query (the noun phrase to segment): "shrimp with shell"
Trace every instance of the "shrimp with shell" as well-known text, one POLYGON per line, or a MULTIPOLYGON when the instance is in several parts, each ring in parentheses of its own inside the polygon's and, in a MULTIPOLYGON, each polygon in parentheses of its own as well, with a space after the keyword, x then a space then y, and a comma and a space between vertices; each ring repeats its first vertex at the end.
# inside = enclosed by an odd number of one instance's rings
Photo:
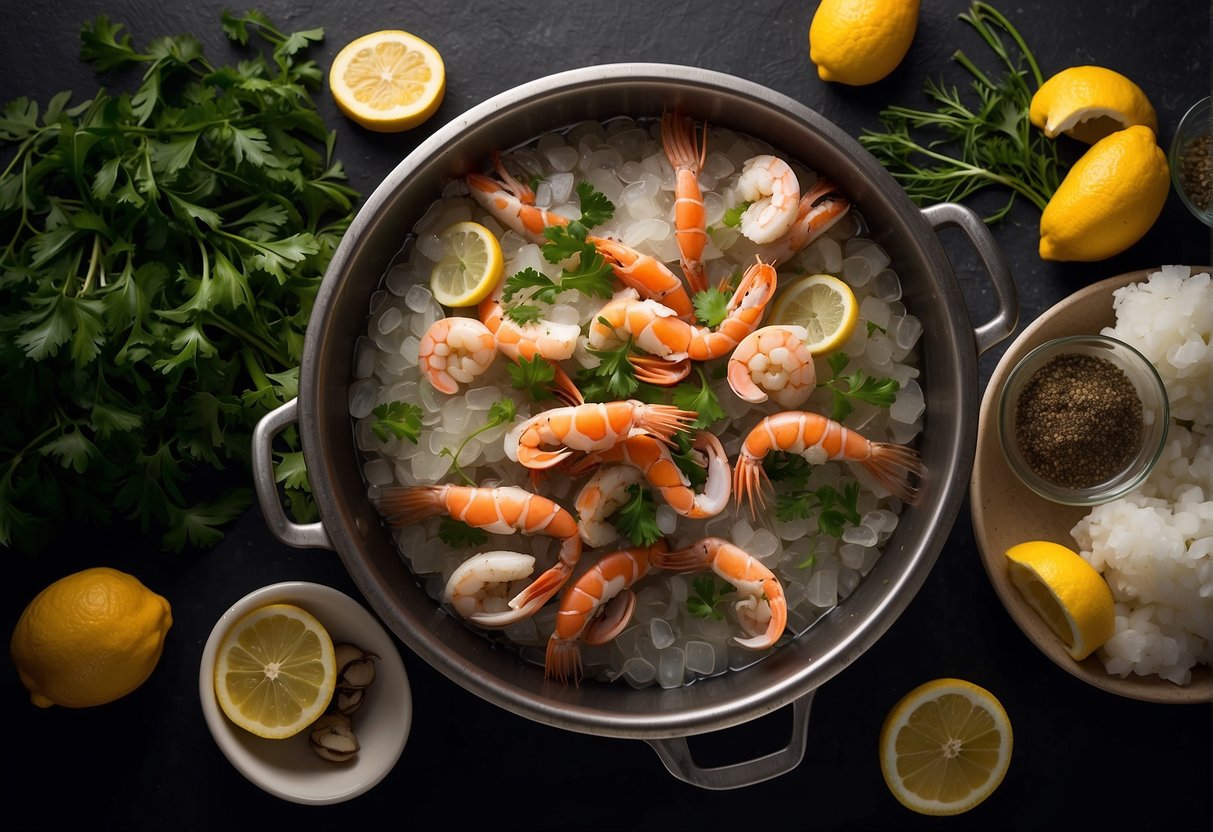
POLYGON ((419 344, 418 363, 420 371, 436 390, 449 395, 458 392, 460 383, 469 383, 488 369, 497 355, 498 347, 494 335, 484 324, 473 318, 450 316, 435 321, 425 333, 419 344))
POLYGON ((774 156, 765 154, 753 157, 744 162, 734 190, 739 199, 750 203, 741 216, 739 228, 743 236, 760 245, 773 242, 789 231, 796 219, 800 200, 800 189, 796 174, 786 162, 774 156))
POLYGON ((635 609, 636 597, 631 588, 650 571, 652 555, 667 551, 668 547, 664 540, 658 540, 650 546, 619 550, 603 556, 589 570, 566 589, 562 597, 554 631, 550 637, 545 654, 544 678, 553 678, 566 685, 570 678, 578 685, 582 674, 580 642, 592 646, 607 643, 625 629, 635 609))
MULTIPOLYGON (((548 498, 513 486, 490 488, 449 485, 385 487, 375 504, 389 525, 394 527, 418 523, 435 516, 444 515, 494 534, 511 534, 516 531, 526 535, 543 535, 558 539, 560 543, 557 563, 543 573, 509 601, 507 611, 489 612, 479 609, 466 616, 472 623, 488 628, 504 627, 533 615, 563 586, 570 576, 581 555, 582 545, 575 518, 566 510, 548 498)), ((492 583, 503 583, 495 578, 492 583)))
POLYGON ((816 371, 812 354, 806 345, 809 336, 806 328, 796 325, 769 325, 756 330, 741 341, 731 355, 727 365, 727 378, 730 388, 743 400, 755 403, 765 402, 769 398, 784 408, 797 408, 811 395, 816 385, 816 371))
POLYGON ((654 300, 671 309, 681 320, 691 320, 694 315, 694 307, 683 281, 660 261, 651 255, 645 254, 616 240, 606 237, 590 235, 586 238, 611 267, 616 277, 627 286, 635 290, 643 297, 654 300))
POLYGON ((703 255, 707 240, 705 205, 698 179, 706 158, 707 128, 705 123, 701 143, 696 147, 694 121, 688 117, 669 112, 663 114, 661 124, 661 141, 663 150, 675 173, 675 239, 679 248, 681 269, 692 292, 704 291, 707 287, 703 255))
POLYGON ((825 179, 819 179, 800 199, 794 220, 787 232, 777 239, 763 246, 759 251, 759 256, 775 264, 784 263, 827 231, 847 215, 851 207, 850 202, 838 189, 834 183, 825 179))
POLYGON ((492 158, 499 180, 476 173, 468 174, 465 180, 472 198, 501 223, 534 242, 541 245, 547 242, 543 229, 552 226, 565 226, 570 219, 535 206, 535 194, 529 186, 513 177, 506 169, 498 151, 493 151, 492 158))

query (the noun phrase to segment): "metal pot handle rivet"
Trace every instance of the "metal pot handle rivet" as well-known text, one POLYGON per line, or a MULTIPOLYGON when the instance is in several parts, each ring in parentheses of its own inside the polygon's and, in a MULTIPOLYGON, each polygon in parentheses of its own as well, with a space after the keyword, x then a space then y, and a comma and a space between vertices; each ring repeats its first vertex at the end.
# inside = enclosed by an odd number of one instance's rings
POLYGON ((273 469, 272 443, 274 436, 290 425, 298 421, 298 398, 289 401, 267 414, 257 424, 252 435, 252 466, 255 489, 262 512, 269 529, 281 542, 297 548, 334 548, 321 522, 307 524, 296 524, 287 517, 280 500, 273 469))
POLYGON ((956 227, 967 237, 974 247, 991 280, 999 307, 995 317, 974 329, 976 349, 978 356, 1010 336, 1018 323, 1019 312, 1017 290, 1008 266, 995 239, 981 218, 971 209, 956 203, 943 203, 922 209, 922 213, 934 231, 947 227, 956 227))
POLYGON ((810 709, 815 690, 792 702, 793 720, 789 742, 784 748, 755 759, 711 768, 703 768, 694 763, 686 737, 645 740, 655 751, 671 774, 680 780, 698 787, 715 790, 735 789, 756 784, 785 774, 796 768, 803 758, 806 749, 810 709))

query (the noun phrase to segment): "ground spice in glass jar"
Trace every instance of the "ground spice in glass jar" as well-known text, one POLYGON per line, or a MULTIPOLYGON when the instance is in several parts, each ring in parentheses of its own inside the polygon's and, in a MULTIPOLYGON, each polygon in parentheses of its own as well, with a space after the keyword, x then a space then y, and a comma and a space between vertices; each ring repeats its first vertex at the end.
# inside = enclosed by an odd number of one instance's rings
POLYGON ((1184 189, 1193 205, 1200 211, 1206 211, 1213 202, 1213 135, 1204 134, 1187 141, 1179 157, 1179 173, 1184 189))
POLYGON ((1139 445, 1144 428, 1142 403, 1132 383, 1123 371, 1109 360, 1100 357, 1074 353, 1057 355, 1038 368, 1022 389, 1016 403, 1015 438, 1030 469, 1043 479, 1067 488, 1088 488, 1104 482, 1122 470, 1139 445))

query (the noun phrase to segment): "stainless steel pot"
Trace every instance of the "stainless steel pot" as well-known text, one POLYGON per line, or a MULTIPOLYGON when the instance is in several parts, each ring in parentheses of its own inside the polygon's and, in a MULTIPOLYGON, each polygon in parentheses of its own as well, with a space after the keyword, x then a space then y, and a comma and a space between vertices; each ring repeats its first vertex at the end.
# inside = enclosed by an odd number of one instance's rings
POLYGON ((262 508, 275 535, 292 546, 334 548, 375 611, 410 648, 457 684, 516 714, 571 731, 649 741, 674 776, 705 788, 730 788, 757 782, 793 769, 803 757, 812 692, 862 654, 896 619, 923 583, 947 537, 962 502, 974 455, 979 397, 976 356, 1011 333, 1019 316, 1014 284, 998 248, 978 216, 958 205, 941 205, 920 211, 876 160, 832 123, 786 96, 742 79, 700 69, 658 64, 616 64, 569 71, 529 83, 492 98, 445 125, 407 157, 371 195, 344 238, 325 276, 306 335, 298 398, 262 419, 254 435, 254 474, 262 508), (542 672, 489 642, 444 612, 420 589, 366 496, 347 403, 355 341, 365 330, 369 300, 410 229, 448 181, 478 168, 491 151, 525 143, 546 130, 621 115, 657 117, 671 105, 720 126, 757 136, 836 181, 865 215, 875 240, 890 253, 902 282, 904 303, 925 325, 920 350, 927 412, 920 450, 929 471, 924 504, 906 510, 879 563, 853 593, 800 638, 750 668, 674 690, 628 688, 594 683, 572 688, 544 681, 542 672), (761 758, 709 769, 695 765, 684 738, 746 722, 791 703, 794 710, 792 735, 785 749, 761 758), (296 421, 322 521, 305 527, 287 521, 273 479, 270 444, 274 434, 296 421), (959 226, 977 250, 993 285, 1000 309, 993 319, 973 330, 955 275, 935 233, 943 226, 959 226))

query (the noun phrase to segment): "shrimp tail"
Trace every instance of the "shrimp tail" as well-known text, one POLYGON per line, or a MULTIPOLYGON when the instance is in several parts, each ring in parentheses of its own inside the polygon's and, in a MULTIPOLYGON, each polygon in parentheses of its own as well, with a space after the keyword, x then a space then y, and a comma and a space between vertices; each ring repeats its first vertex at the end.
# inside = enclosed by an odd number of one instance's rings
POLYGON ((650 562, 653 567, 673 572, 688 572, 701 570, 706 568, 710 565, 711 559, 706 553, 702 546, 693 546, 686 549, 671 551, 660 551, 650 554, 650 562))
POLYGON ((647 405, 644 410, 638 426, 645 431, 667 443, 671 442, 673 434, 679 431, 688 430, 698 416, 696 412, 683 410, 671 405, 647 405))
POLYGON ((582 668, 579 644, 574 640, 559 639, 555 633, 549 638, 545 653, 544 674, 545 679, 552 678, 563 684, 567 684, 570 677, 578 687, 582 674, 582 668))
POLYGON ((586 628, 582 635, 582 641, 591 647, 608 643, 621 633, 631 621, 637 602, 636 594, 631 589, 624 589, 604 605, 600 614, 586 628))
POLYGON ((872 447, 870 456, 861 463, 866 470, 892 494, 910 505, 916 505, 922 496, 920 486, 926 475, 926 469, 917 452, 906 446, 892 443, 874 442, 872 447))
POLYGON ((755 459, 742 454, 739 458, 734 471, 733 489, 738 505, 748 502, 750 510, 751 517, 756 517, 759 508, 765 508, 765 491, 770 487, 770 483, 760 459, 755 459))
POLYGON ((685 358, 679 361, 671 361, 655 356, 633 354, 627 357, 634 370, 638 381, 659 386, 673 386, 687 377, 691 370, 691 362, 689 358, 685 358))
POLYGON ((573 564, 560 561, 543 573, 533 582, 509 602, 509 606, 517 612, 527 611, 523 617, 534 613, 562 588, 572 574, 573 564))
POLYGON ((396 527, 417 523, 442 513, 445 511, 441 494, 443 486, 416 486, 402 487, 385 487, 375 502, 376 507, 390 526, 396 527))

